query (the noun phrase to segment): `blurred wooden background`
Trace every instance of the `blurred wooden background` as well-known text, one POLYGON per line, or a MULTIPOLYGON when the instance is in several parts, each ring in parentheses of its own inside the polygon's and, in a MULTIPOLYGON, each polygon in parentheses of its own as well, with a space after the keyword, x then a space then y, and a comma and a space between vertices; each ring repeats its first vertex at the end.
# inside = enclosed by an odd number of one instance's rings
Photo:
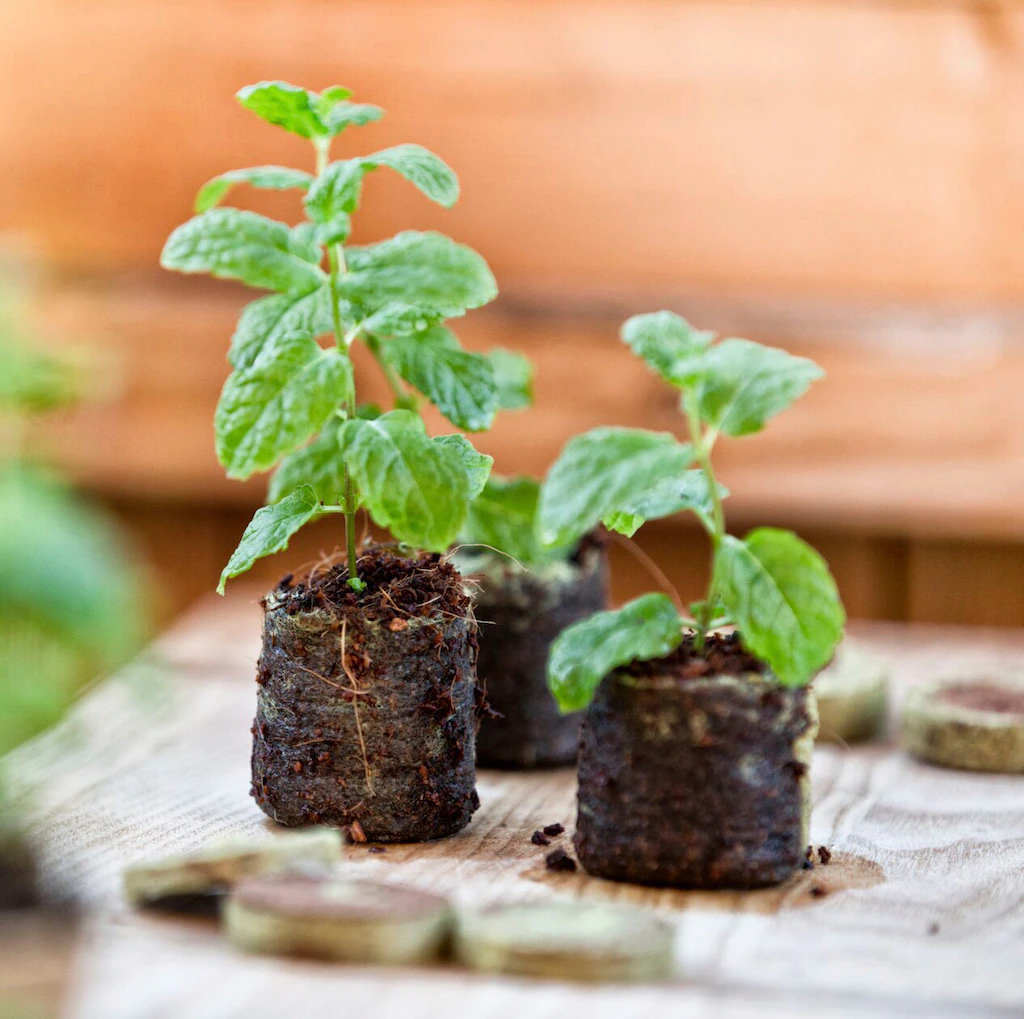
MULTIPOLYGON (((510 346, 533 357, 538 372, 536 409, 506 417, 480 442, 504 472, 543 472, 569 435, 602 422, 680 429, 673 398, 617 341, 618 324, 630 313, 669 306, 699 325, 782 345, 820 361, 830 376, 762 436, 720 445, 734 530, 760 521, 797 527, 830 558, 852 615, 899 619, 1024 624, 1024 4, 978 0, 440 0, 206 0, 35 0, 0 12, 0 232, 34 250, 49 270, 36 306, 47 336, 103 350, 113 381, 107 400, 56 423, 48 438, 67 466, 120 512, 158 571, 165 617, 210 588, 261 494, 263 485, 226 482, 212 452, 212 413, 226 370, 227 342, 240 306, 255 294, 227 284, 161 274, 156 261, 166 233, 189 215, 194 193, 206 179, 228 168, 274 161, 310 167, 310 147, 239 109, 233 92, 261 78, 281 78, 317 88, 339 82, 390 111, 381 123, 345 135, 338 154, 414 140, 435 149, 459 171, 465 195, 452 213, 434 208, 405 183, 379 174, 369 181, 355 240, 377 239, 405 227, 436 227, 481 250, 498 275, 502 298, 457 326, 469 347, 510 346)), ((643 531, 642 542, 687 594, 695 592, 705 565, 702 538, 682 522, 643 531)), ((297 214, 296 198, 237 193, 238 203, 287 218, 297 214)), ((617 550, 620 596, 653 586, 634 559, 617 550)), ((299 540, 289 563, 311 558, 340 539, 323 528, 299 540)), ((364 392, 381 384, 365 371, 364 392)))

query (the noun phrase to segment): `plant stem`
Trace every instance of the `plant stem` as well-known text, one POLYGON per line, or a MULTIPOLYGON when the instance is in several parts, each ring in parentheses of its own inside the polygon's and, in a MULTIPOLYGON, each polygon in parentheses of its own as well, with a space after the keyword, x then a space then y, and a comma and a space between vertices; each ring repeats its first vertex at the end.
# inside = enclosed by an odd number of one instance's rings
POLYGON ((694 643, 697 653, 703 652, 715 607, 716 595, 715 584, 717 557, 721 543, 726 533, 724 511, 717 481, 712 467, 710 453, 717 434, 703 429, 697 405, 690 391, 685 391, 683 399, 683 406, 686 414, 691 443, 698 463, 706 478, 712 503, 712 513, 710 521, 701 516, 701 520, 711 539, 712 546, 711 579, 702 611, 697 616, 694 643))
MULTIPOLYGON (((329 284, 333 327, 336 345, 345 355, 349 356, 341 315, 338 282, 340 276, 348 271, 343 248, 340 243, 328 244, 329 284)), ((358 588, 359 581, 357 563, 355 531, 355 521, 356 509, 353 483, 346 463, 343 469, 343 480, 345 503, 345 528, 349 585, 358 588)), ((317 139, 314 143, 316 150, 316 169, 318 177, 323 173, 329 162, 330 139, 317 139)), ((354 380, 346 396, 346 415, 348 420, 352 420, 357 412, 354 380)))

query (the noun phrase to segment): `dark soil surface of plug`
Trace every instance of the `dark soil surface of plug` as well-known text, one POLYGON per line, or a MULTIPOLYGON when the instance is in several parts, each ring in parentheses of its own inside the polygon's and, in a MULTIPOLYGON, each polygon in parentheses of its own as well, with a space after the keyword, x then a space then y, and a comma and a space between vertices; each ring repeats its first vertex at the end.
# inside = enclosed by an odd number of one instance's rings
POLYGON ((466 826, 479 803, 475 787, 475 729, 477 721, 476 628, 460 575, 448 562, 431 553, 408 557, 387 546, 373 546, 359 556, 359 576, 368 587, 358 594, 349 588, 344 563, 317 571, 297 582, 289 576, 264 599, 264 637, 257 675, 258 692, 252 761, 252 794, 265 814, 285 825, 323 824, 347 828, 374 842, 422 841, 447 836, 466 826))
POLYGON ((762 665, 745 653, 734 636, 710 639, 705 655, 696 654, 689 640, 667 658, 635 664, 606 676, 585 715, 580 742, 578 816, 574 842, 581 865, 595 876, 636 883, 695 889, 748 889, 780 883, 802 865, 807 844, 808 766, 817 724, 812 695, 761 679, 762 665))
POLYGON ((576 757, 582 714, 561 715, 545 679, 550 645, 564 628, 606 607, 608 579, 607 555, 603 541, 588 535, 567 567, 565 576, 525 572, 514 566, 491 575, 478 575, 479 590, 474 599, 476 615, 480 621, 479 677, 493 715, 486 716, 481 723, 477 744, 478 762, 482 767, 525 768, 572 764, 576 757))
POLYGON ((12 833, 0 832, 0 910, 27 909, 40 905, 35 864, 29 847, 20 837, 12 833))

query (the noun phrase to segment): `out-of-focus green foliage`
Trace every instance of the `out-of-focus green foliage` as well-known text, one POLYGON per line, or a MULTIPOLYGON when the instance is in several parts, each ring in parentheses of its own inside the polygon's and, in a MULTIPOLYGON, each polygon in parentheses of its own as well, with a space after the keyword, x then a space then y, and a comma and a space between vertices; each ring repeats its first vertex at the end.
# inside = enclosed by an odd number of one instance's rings
POLYGON ((38 463, 29 448, 34 416, 66 406, 80 397, 80 377, 68 360, 37 350, 22 333, 14 302, 0 294, 0 756, 58 720, 82 684, 125 658, 137 646, 143 628, 136 572, 123 550, 116 529, 106 517, 38 463))

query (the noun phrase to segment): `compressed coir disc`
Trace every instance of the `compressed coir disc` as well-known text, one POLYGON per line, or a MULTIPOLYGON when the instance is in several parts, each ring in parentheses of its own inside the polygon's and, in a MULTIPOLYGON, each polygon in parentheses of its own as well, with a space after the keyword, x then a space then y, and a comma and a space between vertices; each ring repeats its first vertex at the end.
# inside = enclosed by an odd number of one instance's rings
POLYGON ((670 925, 646 913, 603 903, 584 902, 524 903, 499 907, 461 918, 456 935, 456 954, 470 968, 488 972, 531 977, 593 982, 644 982, 666 979, 672 975, 674 931, 670 925))
POLYGON ((303 866, 333 864, 341 858, 343 839, 338 830, 319 828, 276 835, 270 839, 237 838, 215 842, 194 852, 143 861, 126 868, 123 874, 123 888, 126 899, 133 905, 156 903, 168 900, 222 893, 242 878, 287 870, 303 866))
POLYGON ((453 916, 445 899, 413 889, 350 879, 334 875, 296 875, 251 878, 236 885, 222 913, 229 942, 243 951, 270 954, 297 955, 337 961, 372 964, 414 964, 432 961, 441 953, 450 936, 453 916))
POLYGON ((917 757, 945 766, 978 771, 1016 773, 1024 772, 1024 679, 1013 677, 994 678, 947 679, 926 687, 916 688, 909 693, 903 710, 903 738, 906 748, 917 757))
POLYGON ((815 678, 813 685, 819 716, 818 742, 847 743, 871 739, 880 735, 885 726, 887 707, 888 673, 884 662, 847 638, 839 648, 832 663, 815 678))

